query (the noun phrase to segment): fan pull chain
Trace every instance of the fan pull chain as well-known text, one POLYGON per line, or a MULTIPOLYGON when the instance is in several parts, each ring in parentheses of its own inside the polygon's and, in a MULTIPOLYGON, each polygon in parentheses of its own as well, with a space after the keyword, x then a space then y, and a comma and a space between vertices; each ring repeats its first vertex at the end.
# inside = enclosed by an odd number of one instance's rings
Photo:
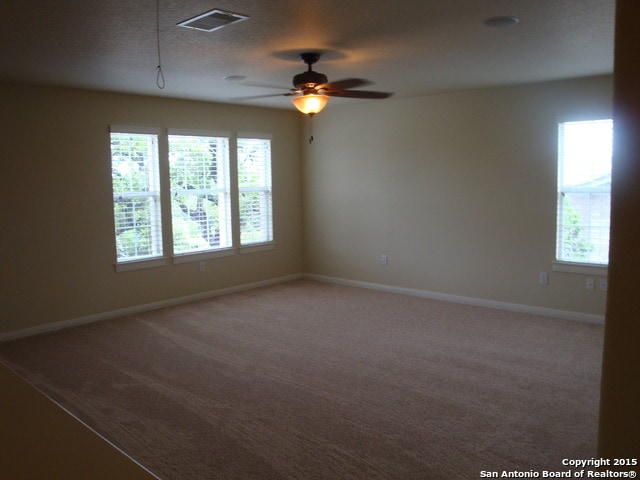
POLYGON ((312 115, 309 115, 308 132, 309 130, 309 143, 312 144, 314 140, 313 134, 312 119, 312 115))
POLYGON ((156 35, 157 45, 158 63, 157 70, 156 83, 159 89, 164 89, 165 85, 165 80, 162 68, 160 42, 160 19, 159 21, 160 13, 160 0, 157 0, 156 5, 156 35))

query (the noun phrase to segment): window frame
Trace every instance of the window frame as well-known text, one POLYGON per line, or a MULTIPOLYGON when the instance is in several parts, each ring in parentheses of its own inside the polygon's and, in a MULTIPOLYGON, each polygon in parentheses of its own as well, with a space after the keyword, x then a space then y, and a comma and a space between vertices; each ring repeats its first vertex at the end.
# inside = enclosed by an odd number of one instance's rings
POLYGON ((159 128, 136 127, 128 127, 115 125, 110 127, 109 138, 109 153, 112 176, 111 180, 112 192, 113 231, 115 246, 115 266, 117 272, 166 265, 166 259, 164 255, 161 176, 160 171, 160 148, 161 132, 159 128), (151 164, 144 166, 151 169, 148 175, 148 191, 116 192, 114 180, 114 158, 112 144, 115 135, 134 135, 156 136, 151 145, 153 150, 148 158, 151 164), (116 211, 116 197, 122 198, 124 193, 128 193, 127 198, 147 198, 150 202, 149 217, 152 254, 142 255, 122 259, 118 254, 118 236, 117 232, 118 222, 116 211))
POLYGON ((233 255, 234 251, 233 228, 234 218, 232 204, 232 173, 230 169, 231 161, 230 157, 232 136, 229 132, 182 129, 168 129, 166 134, 167 142, 167 154, 169 189, 169 193, 171 197, 171 238, 172 258, 174 263, 184 263, 198 261, 216 257, 233 255), (218 188, 197 190, 202 193, 210 193, 222 198, 222 212, 219 212, 221 219, 221 228, 225 240, 221 246, 215 247, 175 252, 176 240, 175 235, 176 217, 173 210, 174 206, 173 197, 181 191, 171 187, 173 179, 173 173, 171 167, 171 136, 176 137, 201 137, 226 141, 222 153, 222 163, 216 163, 217 172, 222 178, 218 184, 218 188))
POLYGON ((235 151, 236 155, 236 183, 238 190, 238 224, 239 232, 238 245, 242 252, 245 253, 271 248, 274 243, 273 200, 273 177, 272 173, 273 169, 272 154, 272 135, 251 133, 238 133, 237 138, 235 151), (255 140, 268 142, 268 158, 263 159, 263 181, 259 184, 247 186, 241 186, 240 161, 240 143, 245 140, 255 140), (261 228, 266 231, 266 237, 256 241, 245 241, 243 244, 242 235, 242 221, 243 213, 241 210, 240 200, 243 193, 255 193, 260 193, 260 212, 259 212, 261 228))
MULTIPOLYGON (((558 272, 577 273, 595 275, 607 275, 608 269, 608 258, 606 263, 591 261, 584 261, 562 258, 563 245, 563 229, 567 227, 563 218, 566 218, 565 199, 567 194, 580 193, 592 195, 597 194, 608 194, 610 200, 611 190, 600 186, 593 187, 569 185, 564 182, 563 164, 565 147, 563 130, 566 124, 583 123, 610 122, 613 129, 613 121, 610 115, 597 115, 587 118, 574 118, 558 119, 557 124, 557 175, 556 190, 557 194, 556 213, 555 259, 552 263, 552 270, 558 272)), ((610 232, 610 221, 606 231, 610 232)), ((612 173, 610 166, 608 174, 612 173)))
MULTIPOLYGON (((115 209, 112 227, 114 242, 113 246, 116 256, 114 264, 116 272, 123 272, 141 269, 165 266, 170 257, 173 264, 192 263, 214 258, 258 252, 275 249, 275 234, 274 229, 272 172, 273 168, 272 149, 273 135, 261 133, 237 133, 222 131, 112 125, 110 129, 110 140, 112 132, 131 135, 142 134, 156 135, 155 144, 155 199, 158 209, 157 238, 159 242, 159 254, 152 256, 120 261, 117 256, 115 209), (230 245, 218 248, 197 250, 186 252, 174 252, 174 241, 172 203, 170 156, 170 139, 171 135, 182 136, 227 138, 226 164, 223 169, 227 188, 225 193, 230 227, 227 233, 230 237, 230 245), (269 234, 267 240, 243 244, 241 240, 240 183, 238 172, 238 142, 246 139, 269 140, 269 156, 268 161, 269 183, 260 189, 267 192, 269 200, 268 205, 269 234)), ((110 151, 110 161, 113 166, 113 156, 110 151)), ((114 185, 112 179, 112 195, 114 185)))

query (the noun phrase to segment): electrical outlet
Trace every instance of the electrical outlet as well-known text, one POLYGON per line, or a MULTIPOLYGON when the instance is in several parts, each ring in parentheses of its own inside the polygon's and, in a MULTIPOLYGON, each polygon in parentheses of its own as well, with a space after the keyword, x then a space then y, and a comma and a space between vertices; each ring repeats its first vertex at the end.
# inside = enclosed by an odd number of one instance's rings
POLYGON ((593 278, 587 278, 586 281, 586 289, 591 291, 595 289, 595 283, 593 278))
POLYGON ((199 272, 204 272, 205 270, 205 263, 203 262, 199 262, 199 272))
POLYGON ((383 254, 383 255, 380 256, 380 263, 383 265, 388 265, 388 256, 383 254))
POLYGON ((608 282, 606 278, 601 278, 599 281, 599 290, 602 291, 607 291, 608 286, 608 282))
POLYGON ((549 277, 547 272, 541 272, 539 276, 539 284, 542 285, 548 285, 549 281, 549 277))

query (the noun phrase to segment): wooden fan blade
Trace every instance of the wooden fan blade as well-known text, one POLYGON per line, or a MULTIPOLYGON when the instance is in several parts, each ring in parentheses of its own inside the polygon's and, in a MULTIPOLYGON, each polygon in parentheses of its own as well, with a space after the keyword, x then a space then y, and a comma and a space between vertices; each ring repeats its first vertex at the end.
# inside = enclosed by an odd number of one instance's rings
POLYGON ((363 86, 372 84, 373 83, 365 79, 353 78, 344 79, 333 82, 328 83, 320 84, 315 87, 316 90, 344 90, 363 86))
POLYGON ((365 91, 353 90, 330 90, 323 93, 328 96, 351 98, 376 99, 382 99, 389 98, 392 94, 392 93, 385 92, 365 91))

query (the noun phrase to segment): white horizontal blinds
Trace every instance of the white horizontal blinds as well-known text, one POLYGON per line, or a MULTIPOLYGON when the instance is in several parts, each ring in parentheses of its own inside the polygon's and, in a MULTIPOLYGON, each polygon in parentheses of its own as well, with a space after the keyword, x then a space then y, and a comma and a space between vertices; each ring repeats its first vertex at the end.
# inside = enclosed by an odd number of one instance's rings
POLYGON ((591 121, 567 122, 559 124, 558 200, 557 260, 583 263, 608 264, 610 214, 611 188, 611 169, 613 126, 612 119, 591 121))
POLYGON ((111 131, 111 150, 112 176, 117 262, 123 262, 162 256, 162 238, 158 152, 158 135, 151 133, 124 133, 111 131))
POLYGON ((237 138, 237 148, 240 226, 240 245, 248 245, 273 241, 272 211, 271 152, 271 140, 267 138, 237 138))
POLYGON ((168 136, 169 152, 173 241, 174 255, 213 250, 230 247, 232 242, 229 169, 229 141, 227 137, 218 136, 171 134, 168 136))

